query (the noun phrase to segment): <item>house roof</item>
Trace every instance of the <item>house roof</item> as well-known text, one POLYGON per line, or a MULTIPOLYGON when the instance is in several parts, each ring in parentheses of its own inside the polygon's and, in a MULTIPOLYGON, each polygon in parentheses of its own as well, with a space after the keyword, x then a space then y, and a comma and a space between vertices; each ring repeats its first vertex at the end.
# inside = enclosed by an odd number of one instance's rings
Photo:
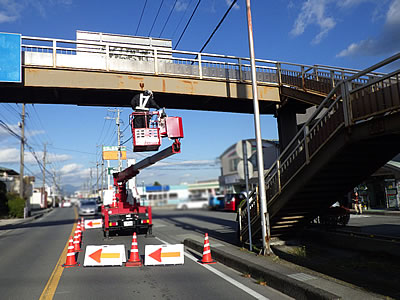
POLYGON ((10 169, 3 167, 0 166, 0 173, 6 173, 8 175, 19 175, 19 173, 11 169, 10 169))

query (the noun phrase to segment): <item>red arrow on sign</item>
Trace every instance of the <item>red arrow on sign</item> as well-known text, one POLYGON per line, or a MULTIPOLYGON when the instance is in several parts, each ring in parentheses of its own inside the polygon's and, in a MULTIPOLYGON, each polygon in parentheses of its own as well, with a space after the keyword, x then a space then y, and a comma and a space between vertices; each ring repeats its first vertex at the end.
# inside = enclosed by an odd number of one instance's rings
POLYGON ((85 224, 89 227, 93 227, 95 225, 101 225, 101 222, 95 222, 89 221, 89 222, 85 224))
POLYGON ((160 262, 162 262, 162 257, 180 257, 180 252, 168 252, 162 253, 162 248, 157 249, 157 250, 150 254, 148 255, 157 261, 160 262))
POLYGON ((120 258, 120 253, 102 253, 102 249, 100 247, 100 249, 89 255, 89 257, 96 261, 96 262, 101 263, 101 258, 120 258))

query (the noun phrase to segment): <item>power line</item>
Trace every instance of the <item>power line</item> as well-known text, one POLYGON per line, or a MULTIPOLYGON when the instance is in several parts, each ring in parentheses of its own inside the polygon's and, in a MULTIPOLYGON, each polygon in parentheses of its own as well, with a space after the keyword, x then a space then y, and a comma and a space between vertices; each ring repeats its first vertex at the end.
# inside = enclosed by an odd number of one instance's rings
POLYGON ((194 0, 190 0, 192 1, 187 5, 189 6, 186 6, 185 10, 181 18, 174 31, 172 35, 172 39, 174 37, 176 32, 180 25, 184 17, 185 16, 188 9, 190 5, 193 1, 194 0))
POLYGON ((120 144, 123 145, 127 143, 127 142, 131 140, 133 136, 130 137, 130 138, 122 143, 120 144))
POLYGON ((235 4, 236 4, 237 0, 234 0, 231 4, 227 11, 226 11, 224 15, 208 39, 199 52, 201 53, 208 44, 224 20, 228 14, 235 4))
POLYGON ((137 28, 135 34, 136 36, 138 31, 138 30, 141 23, 142 18, 144 13, 147 2, 147 0, 145 0, 145 3, 143 7, 142 12, 140 17, 139 22, 137 26, 137 28))
POLYGON ((155 17, 149 33, 149 38, 151 35, 151 33, 152 31, 158 16, 162 6, 164 2, 164 0, 162 0, 156 15, 155 17))
POLYGON ((175 2, 167 18, 166 22, 165 22, 160 34, 159 36, 160 38, 169 20, 172 13, 173 12, 178 0, 175 0, 175 2))
POLYGON ((201 1, 202 0, 198 0, 198 2, 195 8, 192 13, 192 14, 187 23, 177 43, 174 48, 174 50, 176 49, 179 44, 181 39, 186 31, 186 30, 192 19, 201 1))

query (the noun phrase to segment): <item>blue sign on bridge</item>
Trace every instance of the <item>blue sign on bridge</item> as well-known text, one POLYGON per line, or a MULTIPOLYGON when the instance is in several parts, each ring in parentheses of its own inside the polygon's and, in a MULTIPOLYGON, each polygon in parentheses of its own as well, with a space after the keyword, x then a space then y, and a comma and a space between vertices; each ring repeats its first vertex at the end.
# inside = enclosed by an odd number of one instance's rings
POLYGON ((21 34, 0 33, 0 82, 21 82, 21 34))

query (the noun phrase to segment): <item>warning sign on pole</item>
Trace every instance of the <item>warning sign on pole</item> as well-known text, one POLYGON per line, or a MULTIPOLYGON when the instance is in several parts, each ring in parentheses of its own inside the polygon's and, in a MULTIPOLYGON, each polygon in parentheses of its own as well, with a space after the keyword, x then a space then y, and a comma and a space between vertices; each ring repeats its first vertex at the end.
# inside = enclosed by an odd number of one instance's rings
POLYGON ((123 263, 126 262, 125 245, 87 245, 85 252, 84 266, 122 266, 123 263))
POLYGON ((85 220, 84 223, 85 229, 100 228, 102 228, 102 219, 92 219, 90 220, 85 220))
POLYGON ((157 265, 178 264, 184 264, 184 244, 176 244, 174 245, 145 245, 145 265, 157 265))

